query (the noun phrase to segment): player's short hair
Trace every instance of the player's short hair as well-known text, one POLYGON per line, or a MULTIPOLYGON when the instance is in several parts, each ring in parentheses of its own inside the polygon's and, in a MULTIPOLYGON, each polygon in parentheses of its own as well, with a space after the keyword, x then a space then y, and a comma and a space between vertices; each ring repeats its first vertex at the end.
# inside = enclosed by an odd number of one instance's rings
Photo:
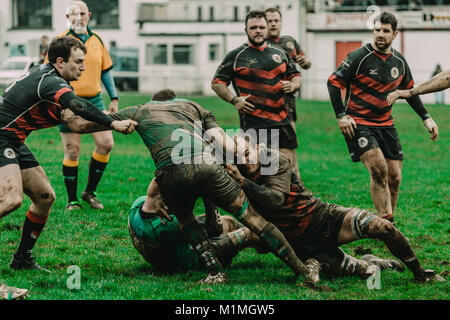
POLYGON ((176 95, 174 91, 170 89, 164 89, 155 93, 152 98, 152 101, 167 101, 176 98, 176 95))
POLYGON ((280 20, 282 18, 282 14, 280 10, 278 8, 274 7, 269 7, 271 8, 268 8, 264 11, 267 16, 267 14, 268 12, 273 13, 277 12, 277 14, 278 12, 280 16, 280 20))
POLYGON ((385 24, 390 24, 392 28, 393 32, 397 30, 398 23, 398 19, 391 13, 384 11, 374 18, 374 23, 379 21, 380 23, 385 24))
POLYGON ((82 50, 86 54, 87 50, 83 43, 73 37, 67 36, 62 37, 54 38, 51 42, 48 49, 48 58, 50 63, 55 63, 58 57, 62 57, 65 62, 67 62, 71 54, 72 48, 76 49, 77 48, 82 50))
POLYGON ((247 26, 247 23, 249 19, 258 18, 265 18, 263 19, 267 21, 266 15, 263 11, 257 10, 253 10, 247 13, 245 21, 245 26, 247 26))

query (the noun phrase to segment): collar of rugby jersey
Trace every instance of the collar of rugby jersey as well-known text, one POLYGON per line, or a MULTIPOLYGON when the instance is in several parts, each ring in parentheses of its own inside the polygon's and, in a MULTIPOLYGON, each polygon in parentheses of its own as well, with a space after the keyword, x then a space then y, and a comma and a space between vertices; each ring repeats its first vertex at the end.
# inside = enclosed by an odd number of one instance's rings
POLYGON ((77 34, 70 28, 68 33, 66 34, 68 35, 70 34, 82 41, 84 43, 94 34, 88 25, 87 29, 87 33, 79 35, 80 34, 77 34))
POLYGON ((252 48, 256 49, 260 51, 262 51, 269 46, 267 44, 265 41, 264 45, 260 46, 255 46, 251 44, 248 44, 250 48, 252 48))

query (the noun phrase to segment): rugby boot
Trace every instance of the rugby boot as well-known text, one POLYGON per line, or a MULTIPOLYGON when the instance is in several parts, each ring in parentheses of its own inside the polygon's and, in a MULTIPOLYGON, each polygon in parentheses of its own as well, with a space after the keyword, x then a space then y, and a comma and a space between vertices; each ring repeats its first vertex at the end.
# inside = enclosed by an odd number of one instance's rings
POLYGON ((47 273, 51 273, 52 272, 47 269, 46 269, 41 266, 36 262, 34 256, 33 258, 30 253, 30 255, 19 256, 13 255, 13 259, 12 259, 10 264, 10 268, 14 270, 37 270, 42 271, 47 273))
POLYGON ((374 264, 380 268, 380 270, 391 269, 398 270, 396 271, 402 272, 406 269, 405 268, 403 264, 399 261, 391 259, 382 259, 376 256, 369 254, 367 254, 363 256, 362 255, 361 259, 369 263, 374 264))
POLYGON ((414 280, 419 283, 423 283, 434 282, 434 281, 439 282, 445 282, 446 280, 442 277, 436 274, 434 270, 428 269, 424 269, 418 273, 414 275, 414 280))
POLYGON ((26 298, 28 294, 28 290, 26 289, 22 289, 8 286, 1 284, 0 285, 0 299, 11 300, 21 299, 26 298))
POLYGON ((91 207, 95 209, 104 209, 104 207, 100 201, 98 199, 95 192, 88 192, 84 191, 82 194, 82 199, 90 204, 91 207))
POLYGON ((215 273, 209 273, 207 277, 205 279, 201 280, 201 283, 210 284, 221 284, 226 283, 227 278, 225 273, 223 272, 219 272, 215 273))
POLYGON ((315 285, 319 282, 320 278, 320 274, 321 266, 319 262, 316 259, 310 258, 305 263, 306 268, 307 266, 308 272, 305 277, 306 277, 306 281, 308 284, 315 285))
POLYGON ((78 210, 82 208, 81 203, 80 205, 79 201, 72 201, 70 202, 66 205, 65 210, 68 211, 78 210))

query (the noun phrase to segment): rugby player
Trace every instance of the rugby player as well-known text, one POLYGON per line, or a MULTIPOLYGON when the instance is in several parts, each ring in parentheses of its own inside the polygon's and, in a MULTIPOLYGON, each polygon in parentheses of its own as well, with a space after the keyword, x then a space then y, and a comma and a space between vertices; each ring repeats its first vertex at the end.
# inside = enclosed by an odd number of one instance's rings
POLYGON ((267 22, 265 13, 261 11, 252 11, 247 14, 245 24, 245 31, 248 38, 248 42, 229 52, 217 69, 212 82, 212 88, 219 97, 235 106, 240 115, 240 125, 243 130, 256 129, 257 139, 266 137, 262 134, 267 132, 267 140, 263 142, 274 147, 277 142, 281 152, 285 153, 294 164, 294 153, 298 145, 295 130, 289 118, 285 103, 285 95, 294 93, 301 87, 301 77, 292 60, 286 52, 278 47, 268 45, 266 40, 267 36, 267 22), (236 95, 227 87, 232 83, 236 95), (272 141, 272 134, 277 137, 278 141, 272 141))
POLYGON ((290 162, 283 154, 276 151, 270 152, 272 161, 278 161, 278 172, 272 175, 261 175, 260 147, 254 143, 250 136, 236 135, 235 140, 238 154, 245 158, 245 163, 236 167, 226 164, 227 171, 245 192, 250 202, 262 216, 279 228, 288 240, 301 260, 313 258, 319 261, 323 270, 327 273, 338 275, 356 274, 361 277, 365 278, 373 274, 374 270, 370 265, 375 264, 382 268, 395 268, 403 271, 403 266, 396 260, 383 260, 373 256, 365 256, 366 260, 357 259, 344 253, 338 246, 365 238, 373 238, 384 242, 393 255, 402 261, 412 272, 416 281, 421 282, 427 282, 432 280, 446 281, 432 270, 423 268, 412 249, 408 239, 389 221, 365 210, 354 208, 348 208, 325 202, 309 193, 303 184, 292 171, 290 162))
MULTIPOLYGON (((68 36, 76 38, 84 44, 87 50, 85 62, 86 69, 78 80, 70 82, 76 94, 96 106, 99 110, 104 111, 105 107, 101 94, 101 84, 102 82, 110 98, 108 109, 109 113, 118 111, 118 96, 112 74, 113 63, 104 42, 98 33, 91 30, 88 25, 91 15, 85 1, 73 1, 67 8, 65 17, 70 27, 58 36, 68 36)), ((82 199, 95 209, 104 209, 103 205, 97 197, 96 190, 109 161, 110 153, 114 145, 112 131, 104 131, 91 133, 95 146, 90 160, 88 178, 85 190, 82 193, 82 199)), ((80 209, 81 207, 77 194, 79 159, 81 139, 79 134, 60 124, 59 129, 64 147, 64 157, 62 169, 68 200, 66 207, 68 211, 80 209)))
POLYGON ((410 98, 414 96, 440 91, 445 89, 450 88, 450 69, 448 69, 439 73, 433 77, 429 80, 423 83, 417 87, 407 90, 397 90, 393 92, 389 93, 388 98, 387 96, 387 101, 390 105, 394 104, 397 99, 406 99, 410 98))
MULTIPOLYGON (((173 215, 170 215, 171 220, 162 219, 157 214, 159 205, 155 205, 155 200, 159 197, 154 193, 150 201, 146 200, 150 205, 149 212, 143 211, 142 207, 148 196, 139 197, 133 204, 129 212, 128 221, 128 228, 135 247, 144 258, 159 271, 168 273, 184 271, 195 269, 203 269, 204 265, 198 255, 189 243, 180 230, 177 218, 173 215)), ((251 246, 252 242, 259 242, 255 234, 235 220, 230 216, 222 216, 220 221, 222 228, 222 233, 216 238, 212 238, 211 234, 207 233, 210 242, 221 263, 224 267, 230 264, 233 257, 242 249, 246 247, 251 246)), ((206 225, 205 216, 196 217, 199 224, 206 230, 206 225)), ((155 182, 152 186, 156 186, 155 182)))
POLYGON ((14 81, 5 91, 0 101, 0 219, 22 206, 24 192, 31 200, 31 205, 27 213, 18 250, 14 255, 10 265, 12 269, 44 269, 36 263, 35 259, 31 256, 31 252, 46 222, 55 198, 55 194, 43 169, 29 149, 24 143, 27 136, 33 131, 54 126, 60 123, 67 125, 73 130, 80 133, 89 132, 89 127, 78 126, 81 122, 89 120, 102 126, 96 129, 108 130, 113 129, 120 132, 132 132, 136 123, 132 120, 122 121, 116 121, 96 108, 87 101, 76 96, 68 82, 79 78, 85 68, 84 63, 86 49, 82 43, 72 37, 61 37, 53 40, 50 44, 48 54, 50 63, 36 66, 14 81))
MULTIPOLYGON (((398 34, 396 17, 390 13, 384 12, 376 17, 373 32, 373 41, 350 53, 328 80, 328 90, 340 131, 344 136, 353 162, 361 161, 370 173, 370 189, 372 200, 378 215, 393 222, 393 216, 398 200, 403 158, 403 153, 396 129, 393 122, 392 107, 386 100, 387 95, 398 88, 405 89, 412 89, 414 82, 409 67, 404 57, 398 52, 392 48, 392 43, 398 34), (341 91, 346 90, 346 107, 342 102, 341 91)), ((438 136, 438 127, 425 108, 418 96, 412 96, 406 100, 419 116, 430 133, 434 142, 438 136)))
POLYGON ((225 153, 234 154, 234 143, 218 125, 212 113, 193 101, 178 99, 165 92, 162 101, 151 101, 147 104, 125 108, 110 115, 116 119, 132 119, 139 123, 136 129, 150 152, 156 166, 155 177, 161 194, 171 213, 177 218, 181 231, 198 254, 207 267, 208 276, 203 280, 207 283, 224 283, 226 279, 225 273, 210 244, 203 228, 198 224, 193 213, 195 202, 198 197, 206 198, 226 211, 232 214, 242 223, 258 235, 276 256, 284 262, 298 275, 307 273, 307 269, 297 257, 284 237, 276 227, 261 217, 248 202, 244 193, 231 178, 220 164, 214 161, 213 156, 204 151, 208 146, 208 142, 215 141, 225 153))
MULTIPOLYGON (((280 10, 274 7, 272 7, 265 10, 266 17, 268 25, 268 35, 267 42, 273 46, 277 46, 284 50, 289 55, 293 61, 297 62, 302 69, 309 69, 312 65, 310 60, 302 49, 297 41, 292 36, 281 36, 282 22, 282 15, 280 10)), ((290 121, 295 131, 295 123, 297 119, 296 106, 296 98, 294 93, 285 94, 285 104, 287 108, 290 121)), ((293 152, 293 157, 292 164, 294 169, 300 177, 296 152, 293 152)))

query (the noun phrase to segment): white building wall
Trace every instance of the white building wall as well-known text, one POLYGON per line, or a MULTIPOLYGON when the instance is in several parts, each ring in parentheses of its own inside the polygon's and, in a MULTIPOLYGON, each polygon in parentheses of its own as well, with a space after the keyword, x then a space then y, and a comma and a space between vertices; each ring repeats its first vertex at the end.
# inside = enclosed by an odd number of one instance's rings
MULTIPOLYGON (((308 70, 302 72, 304 82, 302 95, 303 99, 325 100, 329 99, 326 82, 328 78, 335 69, 335 41, 360 41, 364 44, 373 40, 371 31, 365 31, 363 32, 308 32, 307 37, 307 45, 306 50, 308 55, 312 61, 312 67, 308 70)), ((402 33, 394 40, 393 47, 397 50, 401 52, 401 42, 403 36, 404 49, 403 53, 409 65, 416 84, 419 84, 429 79, 437 63, 440 63, 444 70, 450 68, 449 52, 450 50, 450 31, 411 31, 407 30, 402 33)), ((422 100, 427 103, 432 103, 434 100, 433 94, 423 96, 422 100)), ((450 103, 450 94, 446 94, 447 103, 450 103)))
MULTIPOLYGON (((46 35, 51 38, 63 32, 66 28, 65 10, 72 0, 52 0, 52 29, 15 29, 11 29, 12 23, 12 0, 0 0, 0 59, 2 60, 9 56, 10 50, 10 46, 5 46, 5 43, 12 44, 27 44, 27 55, 39 55, 38 48, 41 36, 46 35)), ((143 0, 119 0, 119 29, 94 29, 97 33, 98 31, 108 49, 111 41, 115 41, 119 47, 138 47, 138 25, 136 22, 138 10, 138 4, 143 0)))

